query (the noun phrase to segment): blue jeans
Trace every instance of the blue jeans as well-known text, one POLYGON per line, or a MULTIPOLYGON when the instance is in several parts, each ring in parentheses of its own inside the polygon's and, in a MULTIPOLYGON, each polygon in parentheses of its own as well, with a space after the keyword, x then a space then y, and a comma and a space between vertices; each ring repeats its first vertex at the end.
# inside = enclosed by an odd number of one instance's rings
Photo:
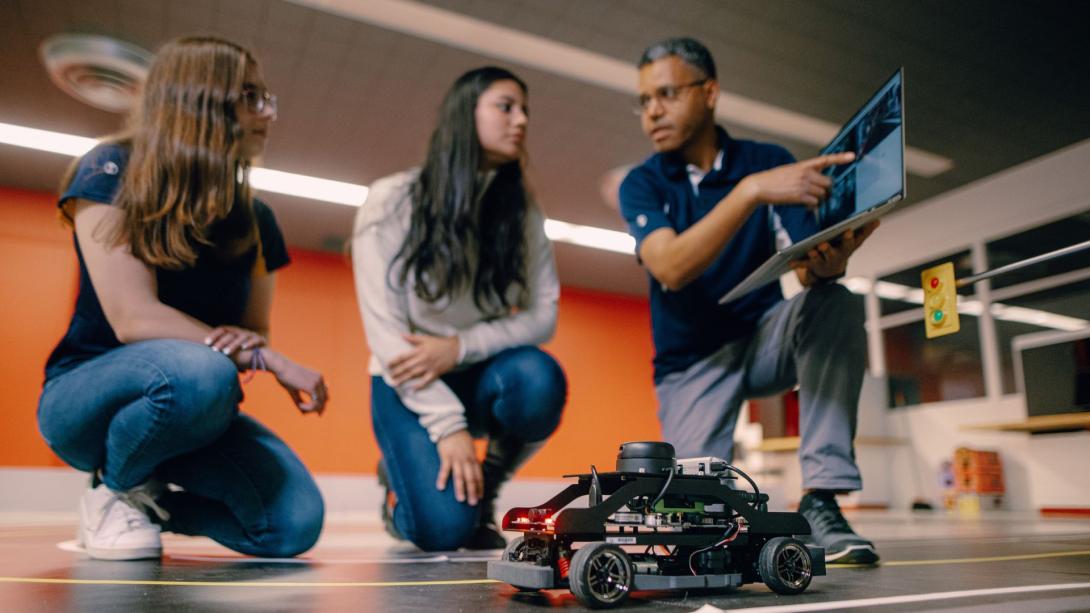
MULTIPOLYGON (((480 507, 455 500, 453 483, 449 481, 444 491, 437 490, 435 484, 440 464, 437 449, 415 414, 404 405, 395 391, 376 375, 372 380, 372 421, 391 486, 397 497, 393 520, 399 532, 422 549, 431 551, 456 549, 466 543, 478 526, 480 507)), ((454 392, 464 405, 470 433, 476 437, 514 436, 528 443, 544 441, 558 426, 567 391, 566 379, 558 363, 549 355, 534 347, 518 347, 506 350, 469 368, 444 375, 442 379, 454 392)))
POLYGON ((163 529, 183 534, 207 536, 238 552, 255 556, 290 557, 308 550, 316 541, 323 525, 324 507, 321 495, 309 472, 287 445, 257 421, 238 412, 242 394, 235 364, 228 358, 200 344, 175 340, 151 340, 118 347, 46 382, 38 405, 38 426, 49 447, 68 464, 82 471, 102 470, 103 483, 117 492, 137 486, 153 477, 181 487, 183 491, 171 491, 158 501, 171 514, 163 529))

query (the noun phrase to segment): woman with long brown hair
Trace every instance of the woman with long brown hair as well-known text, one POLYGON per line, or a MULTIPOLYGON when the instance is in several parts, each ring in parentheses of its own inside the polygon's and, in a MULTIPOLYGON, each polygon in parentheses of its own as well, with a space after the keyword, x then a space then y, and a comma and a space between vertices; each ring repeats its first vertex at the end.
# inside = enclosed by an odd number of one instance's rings
POLYGON ((249 161, 263 151, 269 127, 276 117, 276 98, 267 91, 255 56, 232 42, 210 37, 185 37, 165 44, 154 59, 140 100, 123 135, 107 140, 79 159, 64 184, 58 207, 73 228, 80 273, 79 293, 70 326, 49 359, 38 411, 39 429, 51 448, 70 466, 92 473, 91 486, 80 499, 80 541, 92 558, 135 559, 161 555, 160 531, 207 536, 238 552, 264 556, 294 556, 310 548, 320 533, 325 509, 315 482, 295 454, 268 429, 238 410, 242 397, 239 370, 270 370, 303 413, 322 411, 327 397, 322 376, 274 350, 267 341, 276 270, 290 261, 271 209, 251 196, 248 180, 249 161))
POLYGON ((567 380, 557 360, 535 346, 552 338, 557 322, 559 287, 552 247, 544 231, 544 216, 532 200, 522 175, 529 118, 527 86, 519 77, 500 67, 482 67, 460 75, 444 97, 423 165, 376 181, 356 218, 352 251, 357 293, 372 359, 372 424, 383 455, 379 479, 389 490, 381 509, 387 531, 426 550, 503 548, 506 544, 495 523, 495 504, 500 487, 539 449, 558 426, 566 398, 567 380), (472 439, 488 437, 484 461, 478 459, 472 439))

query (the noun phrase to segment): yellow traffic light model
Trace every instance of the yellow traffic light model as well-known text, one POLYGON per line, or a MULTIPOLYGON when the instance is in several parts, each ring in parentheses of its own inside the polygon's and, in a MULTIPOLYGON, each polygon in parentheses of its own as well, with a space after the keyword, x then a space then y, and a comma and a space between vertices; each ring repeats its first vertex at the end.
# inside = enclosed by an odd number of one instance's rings
POLYGON ((958 332, 960 327, 957 305, 957 288, 969 285, 1057 258, 1090 250, 1090 240, 1082 242, 973 275, 959 280, 955 280, 953 263, 949 262, 921 271, 921 283, 924 293, 925 332, 928 339, 958 332))
POLYGON ((948 262, 925 270, 921 272, 921 282, 924 292, 925 329, 927 338, 933 338, 957 332, 960 328, 957 306, 957 285, 954 273, 954 267, 952 263, 948 262))

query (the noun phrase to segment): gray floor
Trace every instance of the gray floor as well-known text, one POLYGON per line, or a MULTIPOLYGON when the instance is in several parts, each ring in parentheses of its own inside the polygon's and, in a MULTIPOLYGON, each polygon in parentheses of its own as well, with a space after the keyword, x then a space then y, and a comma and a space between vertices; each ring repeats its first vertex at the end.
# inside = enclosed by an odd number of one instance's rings
MULTIPOLYGON (((104 562, 87 559, 71 542, 75 526, 71 516, 0 514, 0 609, 7 611, 347 611, 528 611, 546 608, 582 610, 569 592, 559 590, 527 595, 485 578, 485 554, 427 555, 413 552, 387 538, 373 515, 332 516, 319 545, 302 560, 261 560, 239 557, 207 540, 166 535, 162 562, 104 562)), ((877 541, 884 564, 875 568, 831 567, 828 576, 816 578, 807 593, 794 597, 782 597, 757 584, 727 594, 644 592, 634 594, 626 608, 640 610, 692 611, 708 606, 720 609, 788 610, 975 611, 1059 611, 1090 610, 1090 521, 1045 520, 1029 515, 1002 513, 967 518, 937 512, 920 514, 868 513, 851 516, 856 529, 877 541)))

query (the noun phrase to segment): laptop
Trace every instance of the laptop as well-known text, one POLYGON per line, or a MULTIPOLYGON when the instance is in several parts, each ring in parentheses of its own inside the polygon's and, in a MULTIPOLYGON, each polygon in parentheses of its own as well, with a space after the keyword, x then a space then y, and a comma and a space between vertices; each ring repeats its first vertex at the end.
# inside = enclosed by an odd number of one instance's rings
POLYGON ((834 180, 827 198, 820 203, 814 212, 819 230, 810 236, 781 249, 719 300, 719 304, 725 304, 778 279, 789 270, 792 261, 805 258, 808 251, 823 242, 833 241, 849 230, 855 230, 893 210, 905 197, 905 142, 903 126, 903 68, 897 70, 844 126, 827 146, 820 151, 821 155, 846 151, 855 151, 856 157, 852 163, 826 168, 823 172, 834 180))

